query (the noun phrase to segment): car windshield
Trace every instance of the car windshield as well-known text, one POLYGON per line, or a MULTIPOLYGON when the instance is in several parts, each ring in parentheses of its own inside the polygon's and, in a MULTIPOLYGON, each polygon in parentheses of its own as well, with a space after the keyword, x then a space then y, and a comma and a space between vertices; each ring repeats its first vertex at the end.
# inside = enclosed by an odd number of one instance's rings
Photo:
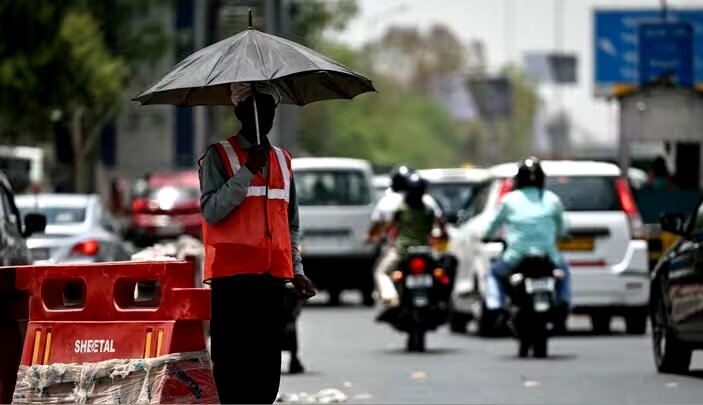
POLYGON ((471 198, 475 189, 476 183, 458 182, 456 183, 431 183, 428 189, 429 194, 438 202, 446 217, 455 217, 461 209, 465 207, 471 198))
POLYGON ((340 206, 353 206, 368 205, 371 201, 371 191, 362 172, 351 170, 338 170, 334 171, 295 171, 295 179, 298 204, 302 206, 329 206, 333 205, 340 206))
POLYGON ((86 206, 45 206, 41 207, 29 206, 20 206, 18 208, 23 218, 30 213, 36 213, 44 215, 46 217, 48 225, 70 225, 82 223, 86 220, 86 206))
POLYGON ((617 194, 615 186, 615 177, 597 176, 553 176, 546 179, 546 187, 558 195, 561 199, 566 211, 617 211, 622 209, 617 194))

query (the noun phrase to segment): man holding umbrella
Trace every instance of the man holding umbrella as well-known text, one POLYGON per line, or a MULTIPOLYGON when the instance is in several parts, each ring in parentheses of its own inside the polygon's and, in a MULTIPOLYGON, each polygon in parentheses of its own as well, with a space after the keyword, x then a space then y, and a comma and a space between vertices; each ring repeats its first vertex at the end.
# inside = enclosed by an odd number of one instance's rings
POLYGON ((299 244, 298 208, 289 154, 281 149, 271 145, 266 137, 272 126, 278 99, 274 89, 260 85, 252 92, 251 87, 232 85, 232 96, 235 116, 242 122, 239 133, 211 147, 201 161, 200 173, 201 191, 201 209, 205 220, 203 236, 206 250, 205 279, 210 281, 212 290, 211 349, 215 380, 222 403, 271 403, 275 400, 280 381, 283 312, 285 295, 285 280, 291 279, 298 294, 305 299, 315 295, 312 283, 304 276, 299 244), (257 144, 257 117, 258 127, 261 144, 257 144))
POLYGON ((272 403, 275 399, 280 381, 280 362, 285 280, 291 279, 299 295, 305 299, 314 295, 313 287, 303 273, 298 244, 299 235, 296 196, 289 155, 281 149, 271 145, 266 137, 272 126, 278 102, 301 106, 318 101, 336 99, 352 99, 359 94, 375 91, 372 81, 337 62, 301 45, 254 29, 250 12, 249 29, 198 51, 178 64, 160 80, 134 99, 144 104, 166 104, 182 106, 209 105, 235 106, 234 111, 242 126, 238 134, 214 145, 200 161, 201 203, 204 218, 203 233, 205 248, 205 280, 212 285, 211 352, 219 398, 222 403, 272 403))

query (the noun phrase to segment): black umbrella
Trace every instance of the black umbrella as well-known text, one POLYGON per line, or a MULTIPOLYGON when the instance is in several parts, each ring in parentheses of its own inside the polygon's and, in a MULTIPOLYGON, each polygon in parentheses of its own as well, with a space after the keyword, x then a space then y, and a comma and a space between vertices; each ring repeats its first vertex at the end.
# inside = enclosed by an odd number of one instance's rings
POLYGON ((317 101, 335 99, 351 99, 362 93, 375 91, 371 80, 313 50, 291 41, 252 29, 251 10, 249 16, 250 29, 202 49, 180 62, 164 77, 134 99, 142 104, 165 104, 183 106, 212 105, 232 105, 232 84, 249 84, 252 88, 262 86, 273 88, 280 97, 280 102, 302 106, 317 101))

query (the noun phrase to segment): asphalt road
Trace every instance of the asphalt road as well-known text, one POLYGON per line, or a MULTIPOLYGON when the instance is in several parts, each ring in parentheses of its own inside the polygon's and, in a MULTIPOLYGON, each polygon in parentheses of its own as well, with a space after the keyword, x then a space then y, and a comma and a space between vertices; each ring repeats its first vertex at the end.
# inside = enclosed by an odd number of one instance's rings
POLYGON ((703 353, 694 353, 693 372, 686 376, 661 375, 656 373, 653 363, 649 336, 627 336, 617 330, 623 326, 614 321, 614 334, 608 336, 592 336, 587 333, 588 323, 585 319, 572 319, 569 326, 577 331, 571 336, 553 338, 550 343, 550 360, 521 360, 516 357, 517 343, 511 339, 483 339, 470 335, 451 335, 446 327, 428 336, 428 353, 410 354, 404 352, 405 337, 384 324, 375 323, 376 310, 350 305, 334 308, 317 304, 305 308, 300 322, 301 357, 308 370, 307 374, 299 376, 284 375, 281 390, 288 402, 305 402, 299 393, 313 394, 332 387, 344 394, 348 403, 459 403, 506 404, 510 403, 569 404, 660 404, 701 403, 703 399, 703 353))

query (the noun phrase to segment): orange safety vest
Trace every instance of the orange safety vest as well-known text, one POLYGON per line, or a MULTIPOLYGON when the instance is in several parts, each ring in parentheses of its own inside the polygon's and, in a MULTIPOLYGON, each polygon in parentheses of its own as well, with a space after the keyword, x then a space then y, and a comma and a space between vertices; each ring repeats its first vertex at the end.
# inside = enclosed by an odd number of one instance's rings
MULTIPOLYGON (((292 176, 291 159, 287 152, 274 146, 269 153, 269 184, 262 173, 257 173, 250 184, 245 199, 224 220, 215 224, 208 223, 203 219, 203 240, 205 248, 205 281, 215 278, 243 274, 259 274, 268 273, 277 278, 293 278, 290 231, 288 219, 288 206, 292 176)), ((235 135, 215 145, 221 160, 229 176, 234 176, 247 161, 247 153, 240 146, 235 135)))

